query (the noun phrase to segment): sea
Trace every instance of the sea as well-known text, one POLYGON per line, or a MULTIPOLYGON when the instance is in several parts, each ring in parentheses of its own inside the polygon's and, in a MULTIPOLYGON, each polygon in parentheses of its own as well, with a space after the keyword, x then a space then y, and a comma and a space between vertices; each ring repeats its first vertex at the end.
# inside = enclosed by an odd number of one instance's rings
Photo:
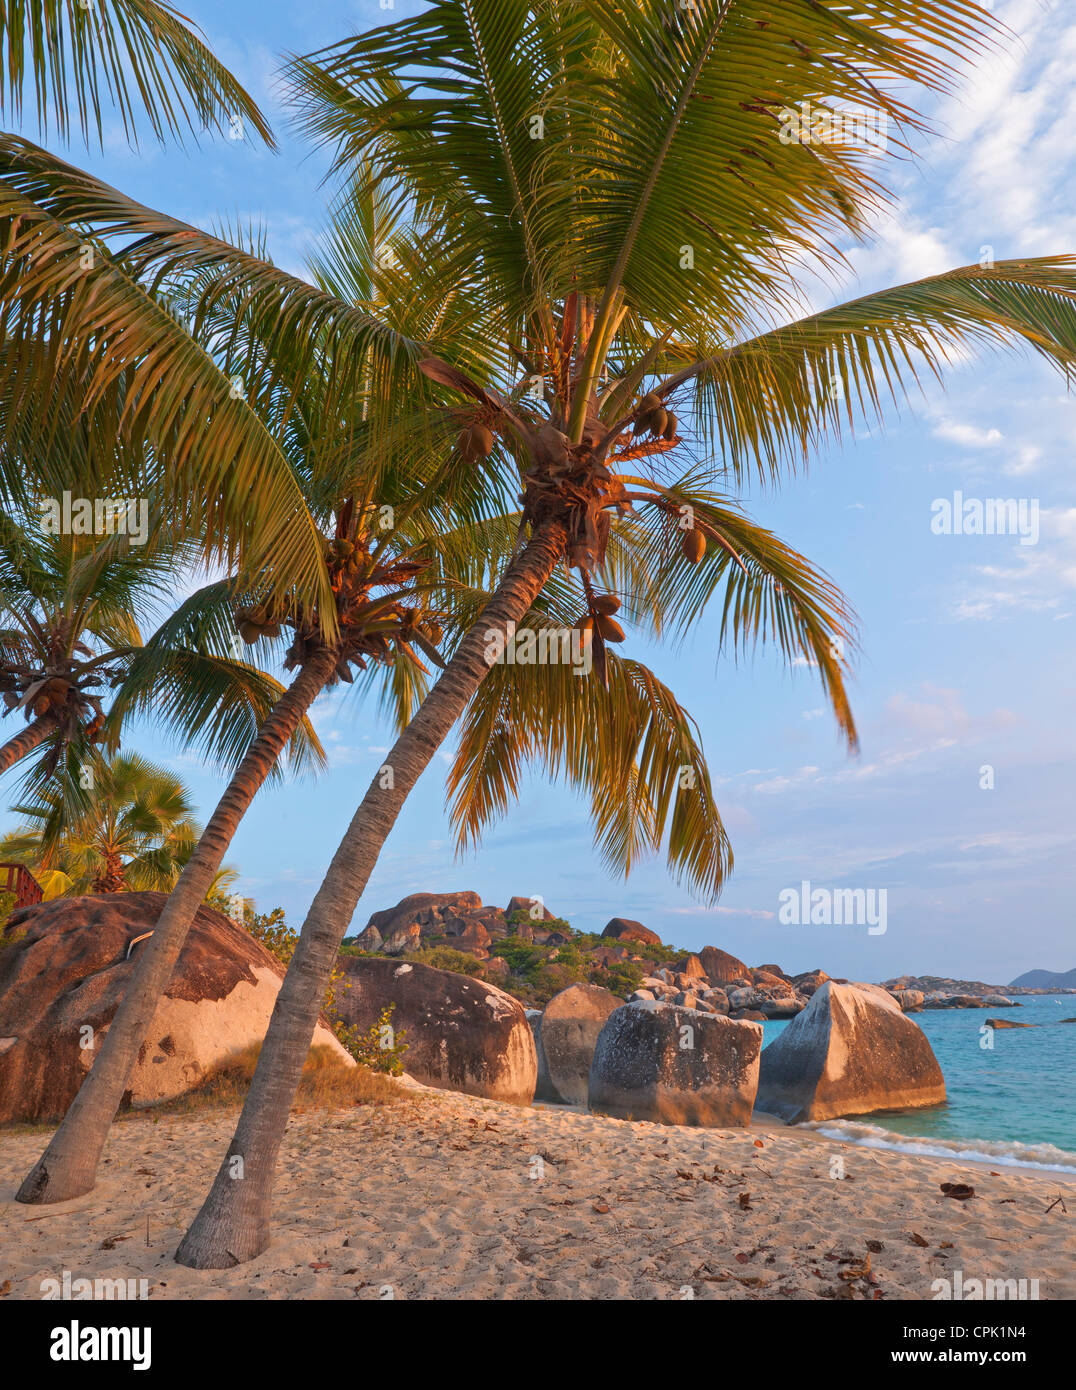
MULTIPOLYGON (((909 1016, 927 1035, 945 1077, 948 1100, 940 1107, 810 1123, 809 1127, 831 1138, 872 1147, 1005 1166, 1036 1168, 1076 1174, 1076 1024, 1061 1021, 1076 1016, 1076 995, 1020 996, 1020 1008, 926 1010, 909 1016), (987 1016, 1036 1026, 1030 1029, 984 1029, 987 1016)), ((764 1045, 779 1035, 790 1021, 778 1020, 764 1023, 764 1045)))

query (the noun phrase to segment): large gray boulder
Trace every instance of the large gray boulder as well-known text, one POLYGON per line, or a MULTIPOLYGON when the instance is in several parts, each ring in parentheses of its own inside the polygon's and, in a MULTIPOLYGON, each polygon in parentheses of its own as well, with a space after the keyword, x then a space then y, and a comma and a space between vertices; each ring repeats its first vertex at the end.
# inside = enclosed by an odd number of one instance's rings
POLYGON ((625 1005, 609 1015, 598 1037, 590 1070, 588 1103, 593 1111, 618 1117, 662 1123, 714 1127, 740 1127, 749 1124, 757 1087, 762 1028, 756 1023, 732 1021, 726 1017, 653 1001, 625 1005))
MULTIPOLYGON (((94 1062, 166 901, 165 893, 120 892, 50 900, 12 914, 0 937, 0 1123, 53 1121, 63 1115, 94 1062)), ((284 973, 284 965, 244 929, 204 903, 198 910, 172 976, 158 1005, 127 1082, 123 1104, 132 1107, 152 1106, 190 1091, 209 1075, 264 1038, 284 973)), ((330 1049, 345 1066, 353 1064, 325 1022, 319 1022, 312 1044, 330 1049)))
POLYGON ((548 1093, 536 1097, 570 1104, 583 1104, 587 1102, 590 1069, 596 1043, 606 1019, 623 1004, 622 999, 596 984, 577 984, 566 988, 549 1001, 535 1029, 536 1042, 540 1045, 539 1072, 539 1092, 544 1088, 548 1093), (542 1058, 546 1061, 544 1079, 542 1058))
POLYGON ((346 1023, 365 1031, 379 1022, 383 1009, 394 1004, 391 1022, 396 1032, 405 1031, 404 1070, 414 1078, 433 1087, 516 1103, 531 1104, 537 1083, 537 1057, 530 1027, 522 1005, 505 991, 485 981, 412 962, 368 956, 344 956, 337 967, 345 974, 336 991, 337 1011, 346 1023))
POLYGON ((829 980, 816 991, 809 1004, 761 1054, 757 1108, 793 1123, 889 1110, 926 1107, 942 1103, 946 1097, 944 1078, 926 1036, 885 989, 865 984, 839 984, 829 980))

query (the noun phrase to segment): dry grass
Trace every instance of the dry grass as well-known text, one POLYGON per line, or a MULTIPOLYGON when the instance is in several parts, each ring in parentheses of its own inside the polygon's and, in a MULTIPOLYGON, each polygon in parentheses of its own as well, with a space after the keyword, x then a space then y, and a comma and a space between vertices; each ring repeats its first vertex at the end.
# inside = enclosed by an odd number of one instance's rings
MULTIPOLYGON (((362 1066, 346 1067, 328 1047, 315 1047, 309 1053, 293 1107, 293 1113, 348 1108, 361 1105, 387 1105, 408 1097, 408 1093, 390 1077, 362 1066)), ((117 1122, 161 1115, 192 1115, 214 1110, 239 1109, 246 1097, 260 1050, 260 1043, 234 1055, 225 1066, 205 1077, 201 1083, 189 1092, 156 1106, 125 1109, 117 1115, 117 1122)), ((48 1133, 55 1129, 58 1120, 0 1125, 0 1136, 6 1137, 24 1134, 48 1133)))
MULTIPOLYGON (((293 1107, 293 1113, 344 1108, 360 1105, 386 1105, 406 1097, 407 1092, 389 1077, 362 1066, 348 1067, 328 1047, 314 1047, 308 1055, 293 1107)), ((174 1115, 240 1107, 247 1094, 260 1050, 259 1043, 239 1053, 187 1093, 152 1108, 149 1113, 174 1115)), ((142 1110, 126 1112, 120 1119, 148 1113, 142 1110)))

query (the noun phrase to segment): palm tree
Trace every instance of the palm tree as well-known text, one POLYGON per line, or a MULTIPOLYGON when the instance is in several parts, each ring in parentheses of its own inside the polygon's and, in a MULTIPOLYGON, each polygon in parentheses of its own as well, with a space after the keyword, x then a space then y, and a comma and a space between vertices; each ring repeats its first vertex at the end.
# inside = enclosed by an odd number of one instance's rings
POLYGON ((179 778, 133 753, 109 759, 97 758, 79 771, 87 794, 75 811, 60 785, 52 784, 33 801, 10 808, 24 820, 24 826, 0 841, 0 854, 31 869, 48 897, 130 891, 171 891, 197 840, 198 828, 189 794, 179 778))
MULTIPOLYGON (((917 370, 940 370, 952 351, 984 343, 1027 343, 1067 374, 1076 362, 1076 266, 1068 256, 963 268, 775 327, 795 304, 796 261, 834 266, 836 236, 863 231, 883 192, 855 148, 779 141, 779 114, 809 100, 852 104, 913 132, 920 123, 892 92, 900 83, 942 87, 953 74, 953 53, 976 50, 992 30, 988 13, 962 0, 867 0, 855 10, 800 5, 764 22, 731 0, 700 0, 680 11, 651 0, 627 8, 609 1, 540 7, 508 0, 439 0, 417 15, 295 64, 307 129, 335 146, 337 168, 348 175, 360 159, 396 183, 428 226, 446 284, 470 286, 502 370, 480 376, 430 353, 420 365, 468 415, 463 464, 473 464, 491 439, 520 465, 527 536, 480 617, 390 754, 393 785, 371 784, 312 904, 268 1030, 251 1089, 226 1159, 176 1258, 195 1267, 225 1267, 252 1257, 268 1245, 273 1172, 297 1081, 338 944, 406 795, 489 674, 485 637, 524 620, 561 560, 578 570, 600 669, 604 643, 621 635, 598 586, 618 516, 656 517, 650 530, 667 563, 678 542, 693 577, 679 582, 679 618, 687 621, 742 556, 749 535, 731 536, 732 518, 692 485, 692 472, 664 481, 661 456, 688 447, 680 419, 689 420, 703 476, 738 483, 750 467, 771 480, 915 381, 917 370), (244 1181, 230 1179, 235 1154, 244 1156, 244 1181), (526 383, 539 383, 541 403, 526 404, 526 383)), ((724 585, 726 635, 739 643, 767 629, 815 663, 849 734, 839 655, 820 644, 818 627, 789 614, 783 580, 753 591, 738 581, 724 585)), ((756 555, 771 542, 755 533, 756 555)))
POLYGON ((139 104, 157 140, 209 128, 241 139, 248 125, 271 147, 274 142, 267 121, 249 95, 206 46, 197 28, 171 7, 153 0, 110 0, 107 5, 71 5, 59 0, 31 0, 0 10, 0 111, 20 120, 25 106, 31 103, 42 131, 54 122, 61 138, 68 141, 73 125, 79 126, 84 142, 103 141, 101 86, 105 88, 131 142, 137 138, 139 104), (24 89, 29 81, 33 102, 25 103, 24 89))
MULTIPOLYGON (((212 627, 204 601, 195 594, 144 642, 140 626, 167 605, 179 571, 198 554, 194 542, 162 536, 160 528, 139 547, 119 532, 106 537, 54 534, 17 515, 0 514, 0 688, 7 715, 26 718, 26 728, 0 745, 0 773, 32 754, 38 755, 32 785, 42 787, 68 756, 91 758, 95 745, 117 746, 125 719, 135 712, 146 712, 171 733, 220 763, 235 762, 282 691, 278 681, 233 654, 234 632, 212 627)), ((308 726, 297 729, 291 752, 298 768, 322 756, 308 726)))
MULTIPOLYGON (((364 675, 385 677, 384 697, 402 728, 425 688, 424 658, 442 665, 437 649, 453 619, 436 605, 448 572, 462 564, 474 542, 461 514, 474 520, 491 499, 479 493, 451 511, 442 506, 436 483, 415 495, 416 468, 400 473, 387 466, 370 466, 372 423, 384 416, 405 417, 395 380, 369 351, 361 400, 346 413, 332 386, 335 368, 330 342, 321 352, 315 373, 288 340, 266 339, 243 297, 223 294, 214 279, 186 284, 198 308, 197 333, 216 351, 224 375, 244 374, 244 408, 257 415, 267 435, 280 440, 304 508, 316 522, 331 605, 310 604, 296 581, 281 598, 280 581, 288 560, 279 558, 264 583, 247 590, 231 578, 197 592, 160 631, 161 642, 188 644, 204 631, 238 631, 246 642, 284 649, 284 666, 299 672, 252 740, 172 891, 92 1070, 45 1153, 20 1188, 20 1201, 55 1201, 92 1188, 99 1157, 150 1021, 174 968, 193 918, 249 805, 317 696, 329 685, 364 675)), ((371 202, 342 205, 317 275, 323 282, 346 268, 353 300, 375 300, 382 290, 373 252, 379 236, 371 202)), ((424 300, 403 295, 393 307, 400 320, 416 316, 425 336, 450 330, 453 318, 442 303, 432 312, 424 300)), ((150 661, 133 666, 119 694, 123 712, 156 704, 150 661)), ((187 706, 187 689, 177 682, 170 705, 177 714, 187 706)))

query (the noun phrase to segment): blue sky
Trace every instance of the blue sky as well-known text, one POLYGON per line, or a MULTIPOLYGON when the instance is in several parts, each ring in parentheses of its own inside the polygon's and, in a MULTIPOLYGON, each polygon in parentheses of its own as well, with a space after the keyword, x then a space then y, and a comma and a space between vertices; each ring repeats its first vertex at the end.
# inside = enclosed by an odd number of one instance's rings
MULTIPOLYGON (((1033 966, 1064 970, 1076 964, 1073 918, 1074 875, 1076 512, 1071 482, 1076 400, 1045 367, 1012 355, 964 362, 945 383, 887 418, 886 429, 823 456, 779 494, 749 496, 751 512, 828 572, 843 587, 861 618, 861 645, 851 689, 863 747, 857 759, 844 753, 809 669, 787 670, 769 653, 740 666, 715 654, 715 624, 703 621, 688 646, 675 653, 629 644, 670 683, 698 721, 736 855, 736 869, 717 907, 703 907, 670 881, 660 861, 644 865, 626 882, 605 875, 593 850, 585 806, 572 794, 536 778, 478 852, 458 860, 443 810, 445 757, 431 767, 409 800, 359 906, 352 929, 409 892, 471 888, 502 906, 511 894, 537 894, 580 929, 599 930, 613 914, 639 918, 669 940, 694 949, 711 942, 748 960, 877 980, 908 971, 1005 981, 1033 966), (886 889, 887 931, 870 936, 864 927, 782 925, 777 918, 780 891, 807 879, 817 886, 886 889), (1040 542, 1023 547, 1015 536, 934 535, 930 504, 960 489, 966 496, 1033 498, 1041 510, 1040 542), (979 787, 984 764, 994 768, 994 790, 979 787)), ((1076 168, 1070 114, 1076 94, 1076 19, 1064 5, 1016 0, 991 7, 1020 37, 960 90, 931 108, 941 135, 921 147, 919 160, 889 167, 897 204, 870 247, 849 252, 855 272, 840 298, 979 260, 985 245, 999 258, 1076 251, 1076 168)), ((74 148, 67 155, 144 202, 201 225, 252 218, 264 222, 277 263, 300 271, 325 207, 321 157, 288 138, 273 82, 277 54, 306 51, 418 8, 401 0, 390 13, 375 0, 324 0, 315 7, 232 0, 225 7, 189 0, 183 7, 268 111, 283 144, 278 155, 226 140, 130 151, 118 127, 109 131, 103 156, 74 148)), ((330 692, 314 710, 333 768, 317 779, 263 792, 228 856, 261 909, 282 905, 296 927, 390 739, 375 711, 330 692)), ((222 786, 218 777, 144 728, 130 744, 180 770, 207 816, 222 786)))

